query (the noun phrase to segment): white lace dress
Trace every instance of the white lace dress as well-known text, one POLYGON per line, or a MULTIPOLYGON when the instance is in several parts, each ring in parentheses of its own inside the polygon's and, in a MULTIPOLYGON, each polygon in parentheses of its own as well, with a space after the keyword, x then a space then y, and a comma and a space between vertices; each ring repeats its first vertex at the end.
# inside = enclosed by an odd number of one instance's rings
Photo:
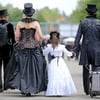
POLYGON ((77 91, 73 81, 71 75, 67 66, 62 56, 63 54, 63 53, 67 56, 72 56, 72 53, 67 50, 66 50, 65 46, 60 44, 54 49, 53 49, 51 44, 47 45, 47 47, 43 50, 43 54, 46 55, 50 53, 53 57, 54 55, 54 57, 48 65, 48 82, 47 89, 45 95, 48 96, 58 96, 71 95, 76 93, 76 91, 77 91))

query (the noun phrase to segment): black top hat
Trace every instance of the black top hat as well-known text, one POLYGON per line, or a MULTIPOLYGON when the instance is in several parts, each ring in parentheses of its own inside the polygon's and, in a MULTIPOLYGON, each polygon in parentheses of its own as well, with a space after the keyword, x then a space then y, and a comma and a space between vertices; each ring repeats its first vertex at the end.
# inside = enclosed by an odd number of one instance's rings
POLYGON ((51 31, 50 34, 50 39, 54 38, 53 37, 53 35, 54 33, 59 40, 60 38, 60 33, 56 31, 51 31))
POLYGON ((8 12, 7 9, 4 9, 0 10, 0 17, 8 16, 8 12))
POLYGON ((87 4, 87 6, 86 11, 95 13, 97 10, 96 5, 94 4, 87 4))
POLYGON ((28 16, 32 16, 35 12, 35 8, 34 10, 33 7, 32 3, 26 3, 25 2, 24 7, 23 13, 28 16))

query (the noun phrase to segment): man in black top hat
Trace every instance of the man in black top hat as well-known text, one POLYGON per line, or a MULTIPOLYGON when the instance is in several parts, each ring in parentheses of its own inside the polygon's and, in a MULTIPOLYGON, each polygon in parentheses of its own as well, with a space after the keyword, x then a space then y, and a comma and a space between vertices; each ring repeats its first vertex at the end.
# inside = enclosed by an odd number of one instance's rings
POLYGON ((2 25, 6 24, 8 36, 7 35, 8 39, 8 40, 6 44, 2 46, 0 46, 0 92, 4 91, 2 90, 5 89, 4 85, 2 84, 5 84, 5 79, 6 75, 5 70, 7 70, 6 67, 11 55, 13 48, 13 43, 15 42, 14 37, 15 39, 14 34, 14 29, 12 24, 10 23, 8 23, 8 13, 7 9, 4 9, 0 10, 0 25, 2 25), (4 75, 2 73, 2 64, 3 66, 3 71, 4 75), (4 80, 4 82, 1 81, 4 80), (2 77, 4 76, 4 78, 2 77))
POLYGON ((84 91, 86 94, 87 96, 89 93, 89 72, 90 66, 89 68, 90 64, 92 66, 92 70, 99 66, 100 66, 100 21, 98 18, 97 20, 96 13, 97 9, 95 4, 87 4, 87 8, 84 10, 86 10, 88 15, 87 16, 87 17, 80 22, 79 26, 75 40, 73 50, 75 55, 75 52, 77 52, 79 48, 78 48, 80 43, 81 37, 82 39, 82 43, 80 57, 79 65, 83 65, 83 83, 84 91))

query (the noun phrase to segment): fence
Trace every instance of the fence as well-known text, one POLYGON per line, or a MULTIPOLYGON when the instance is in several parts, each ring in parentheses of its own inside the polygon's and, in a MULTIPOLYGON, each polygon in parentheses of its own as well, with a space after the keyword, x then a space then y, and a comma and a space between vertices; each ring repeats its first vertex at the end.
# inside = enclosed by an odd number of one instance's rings
POLYGON ((78 24, 60 24, 59 26, 59 30, 63 38, 64 37, 75 37, 78 29, 78 24))
MULTIPOLYGON (((55 22, 51 22, 45 23, 46 22, 41 22, 40 24, 43 35, 49 34, 50 32, 51 31, 56 30, 60 32, 63 38, 64 37, 71 37, 69 36, 74 37, 75 37, 77 31, 78 25, 79 24, 60 24, 55 22)), ((18 22, 12 22, 12 23, 14 26, 15 28, 17 23, 18 22)))
MULTIPOLYGON (((51 32, 49 31, 55 30, 59 30, 59 24, 58 23, 48 22, 50 23, 41 22, 40 24, 43 35, 49 34, 51 32)), ((16 27, 17 23, 18 22, 13 22, 11 23, 15 26, 13 27, 16 27)))

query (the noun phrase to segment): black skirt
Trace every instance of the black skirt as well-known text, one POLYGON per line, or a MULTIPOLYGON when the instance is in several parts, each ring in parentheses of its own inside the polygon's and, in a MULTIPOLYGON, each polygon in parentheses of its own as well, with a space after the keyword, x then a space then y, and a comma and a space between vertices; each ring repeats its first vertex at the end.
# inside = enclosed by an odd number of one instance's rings
POLYGON ((6 81, 5 84, 5 88, 13 88, 11 87, 18 89, 23 92, 37 93, 43 91, 45 91, 47 86, 47 75, 46 62, 45 58, 42 53, 41 48, 35 48, 33 49, 28 48, 24 49, 20 49, 20 50, 15 49, 11 58, 8 64, 7 69, 10 69, 8 70, 7 71, 6 81))

